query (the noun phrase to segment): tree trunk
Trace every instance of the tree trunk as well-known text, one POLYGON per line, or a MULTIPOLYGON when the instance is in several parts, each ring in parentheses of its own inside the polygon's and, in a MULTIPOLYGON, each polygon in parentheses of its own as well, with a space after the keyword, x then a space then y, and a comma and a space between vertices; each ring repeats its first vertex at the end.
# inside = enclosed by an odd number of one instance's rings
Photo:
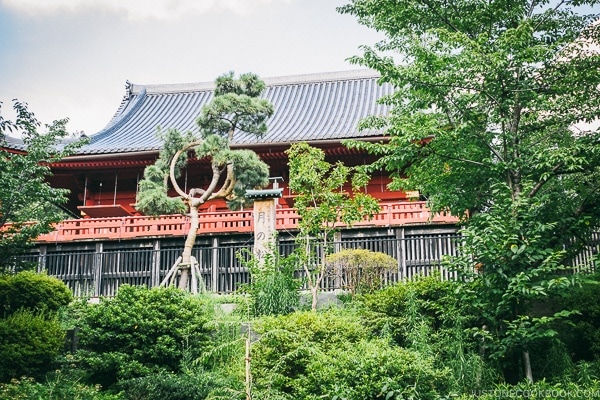
POLYGON ((314 284, 316 285, 310 288, 312 297, 311 309, 314 313, 315 312, 317 311, 318 293, 318 284, 314 284))
POLYGON ((533 378, 530 360, 529 352, 527 350, 523 351, 523 358, 524 366, 526 377, 528 383, 533 383, 533 378))
POLYGON ((189 231, 186 238, 184 248, 182 255, 182 266, 180 269, 181 273, 178 287, 179 289, 188 291, 189 287, 190 273, 193 273, 191 269, 191 259, 193 247, 196 240, 199 223, 199 215, 198 206, 190 205, 190 224, 189 231))

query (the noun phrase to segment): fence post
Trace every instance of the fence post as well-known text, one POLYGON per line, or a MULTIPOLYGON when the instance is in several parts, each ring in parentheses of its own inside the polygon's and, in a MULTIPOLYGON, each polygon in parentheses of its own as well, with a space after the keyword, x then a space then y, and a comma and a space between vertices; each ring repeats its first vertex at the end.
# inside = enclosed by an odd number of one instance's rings
POLYGON ((159 286, 160 282, 161 282, 160 277, 161 250, 161 244, 160 240, 155 240, 153 246, 153 251, 151 271, 151 279, 150 284, 151 288, 159 286))
POLYGON ((217 236, 212 239, 212 251, 211 274, 211 290, 215 293, 219 291, 218 283, 219 273, 219 241, 217 236))
POLYGON ((443 241, 443 234, 439 234, 437 238, 437 242, 435 254, 435 259, 437 263, 437 269, 439 272, 441 281, 442 280, 448 280, 448 274, 446 269, 442 267, 443 241))
POLYGON ((406 251, 405 230, 404 228, 396 228, 397 249, 398 259, 399 277, 398 281, 407 279, 406 251))
POLYGON ((39 254, 38 265, 37 270, 38 268, 38 273, 40 273, 46 269, 46 262, 47 246, 43 245, 39 247, 39 254))
MULTIPOLYGON (((446 238, 447 252, 446 252, 448 256, 452 256, 450 257, 456 256, 456 243, 453 243, 453 235, 449 234, 446 238)), ((448 271, 448 277, 452 279, 456 279, 457 275, 456 270, 452 271, 448 271)))
POLYGON ((101 291, 102 262, 103 248, 103 242, 97 242, 95 247, 94 262, 93 269, 94 267, 94 297, 98 297, 102 294, 101 291))
MULTIPOLYGON (((334 233, 334 247, 333 254, 338 253, 343 250, 342 243, 342 233, 338 231, 334 233)), ((335 274, 334 283, 334 287, 329 289, 343 289, 343 280, 342 273, 343 273, 341 268, 334 270, 335 274)))

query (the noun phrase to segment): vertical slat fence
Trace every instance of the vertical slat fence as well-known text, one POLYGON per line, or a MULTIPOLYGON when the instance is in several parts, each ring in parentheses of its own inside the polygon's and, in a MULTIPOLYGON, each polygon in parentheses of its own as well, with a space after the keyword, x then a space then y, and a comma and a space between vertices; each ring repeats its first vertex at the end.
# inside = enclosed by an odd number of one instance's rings
MULTIPOLYGON (((176 246, 160 246, 159 241, 147 247, 106 249, 100 244, 93 249, 66 251, 56 250, 46 250, 24 255, 20 259, 64 281, 76 296, 114 296, 121 284, 151 287, 158 286, 181 254, 183 248, 176 246)), ((445 269, 440 262, 444 256, 458 255, 460 236, 455 233, 417 234, 404 234, 378 237, 344 238, 333 243, 330 249, 335 252, 347 249, 363 249, 385 253, 397 260, 398 269, 384 273, 380 280, 386 284, 393 284, 400 281, 411 280, 420 275, 430 276, 438 271, 442 279, 457 279, 456 273, 445 269)), ((193 255, 198 260, 205 290, 219 293, 232 293, 251 281, 247 265, 252 249, 250 242, 242 244, 223 244, 216 239, 211 243, 207 242, 195 247, 193 255)), ((573 261, 574 270, 579 272, 581 265, 592 264, 600 249, 600 235, 596 234, 591 242, 573 261)), ((343 288, 343 277, 328 273, 321 285, 321 290, 328 291, 343 288)), ((282 256, 289 256, 299 245, 289 240, 279 242, 279 251, 282 256)), ((312 265, 317 266, 323 249, 316 247, 313 252, 312 265)), ((300 268, 296 273, 296 277, 305 279, 305 272, 300 268)))

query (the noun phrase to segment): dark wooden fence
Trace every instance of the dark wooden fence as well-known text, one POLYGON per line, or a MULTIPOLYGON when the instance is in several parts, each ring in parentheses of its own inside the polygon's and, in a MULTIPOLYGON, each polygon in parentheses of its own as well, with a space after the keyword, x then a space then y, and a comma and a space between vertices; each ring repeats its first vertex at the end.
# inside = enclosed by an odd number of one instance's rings
MULTIPOLYGON (((182 252, 182 248, 175 246, 163 246, 157 241, 154 246, 128 248, 122 245, 115 249, 104 249, 102 245, 97 245, 93 248, 74 251, 48 250, 23 256, 22 259, 35 264, 39 271, 45 270, 50 275, 58 277, 68 285, 76 296, 114 296, 120 284, 140 285, 151 287, 158 286, 182 252)), ((345 249, 364 249, 385 253, 397 260, 397 269, 386 274, 382 279, 389 284, 404 280, 409 280, 418 275, 429 275, 438 271, 443 279, 452 279, 456 277, 455 273, 444 268, 440 262, 445 255, 457 255, 459 237, 456 233, 447 232, 406 236, 348 238, 334 242, 331 249, 335 252, 345 249)), ((198 260, 206 289, 212 292, 229 293, 236 291, 240 286, 249 282, 250 276, 244 260, 248 258, 252 248, 251 244, 222 244, 217 240, 198 245, 194 249, 194 256, 198 260)), ((600 237, 596 235, 595 240, 573 262, 574 270, 583 265, 589 265, 600 247, 600 237)), ((330 276, 322 283, 322 290, 329 291, 342 288, 339 280, 334 276, 330 276)), ((292 241, 279 241, 279 250, 282 255, 290 254, 297 245, 292 241)), ((297 275, 302 278, 303 272, 298 270, 297 275)))
MULTIPOLYGON (((116 249, 105 249, 97 244, 95 248, 72 251, 64 251, 59 248, 40 251, 23 256, 21 260, 36 264, 38 271, 45 271, 50 275, 58 277, 68 285, 76 296, 113 296, 121 284, 141 285, 151 287, 158 286, 182 252, 182 247, 120 247, 116 249)), ((386 253, 398 261, 398 268, 384 277, 385 281, 391 283, 411 278, 419 274, 429 275, 438 270, 444 278, 450 278, 454 275, 440 266, 440 261, 444 255, 456 254, 458 235, 451 233, 442 233, 401 238, 393 237, 360 238, 346 239, 334 242, 332 247, 333 251, 359 248, 386 253)), ((252 250, 252 244, 221 244, 216 241, 212 244, 197 245, 194 249, 194 255, 198 261, 204 281, 205 288, 211 292, 228 293, 236 291, 240 286, 249 282, 250 277, 245 261, 252 250)), ((291 241, 279 241, 279 250, 282 255, 290 254, 297 245, 291 241)), ((340 289, 339 283, 331 277, 323 281, 322 290, 331 290, 340 289)), ((298 276, 302 278, 303 272, 298 271, 298 276)))

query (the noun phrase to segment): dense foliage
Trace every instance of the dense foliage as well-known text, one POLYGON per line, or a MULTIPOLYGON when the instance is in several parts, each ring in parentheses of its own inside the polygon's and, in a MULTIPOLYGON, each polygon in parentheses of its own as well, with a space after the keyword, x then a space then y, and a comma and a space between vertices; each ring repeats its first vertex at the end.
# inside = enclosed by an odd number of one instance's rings
POLYGON ((20 310, 5 318, 0 319, 0 382, 6 382, 13 378, 28 376, 40 378, 55 365, 56 358, 64 345, 65 333, 56 316, 49 316, 42 313, 28 310, 20 310))
POLYGON ((57 313, 68 305, 72 297, 70 290, 65 284, 56 278, 28 271, 24 271, 13 275, 0 275, 0 382, 5 382, 13 378, 18 378, 24 375, 32 377, 42 377, 56 366, 56 358, 64 346, 65 332, 58 320, 57 313))
POLYGON ((348 144, 379 156, 372 169, 386 168, 392 175, 394 189, 417 190, 428 199, 428 205, 433 211, 448 210, 462 219, 464 242, 460 256, 448 263, 476 282, 463 293, 463 301, 473 303, 479 321, 478 336, 486 342, 486 356, 506 365, 506 372, 522 369, 531 382, 530 351, 555 336, 554 323, 569 316, 571 309, 558 309, 542 315, 534 315, 532 305, 565 293, 575 285, 577 277, 565 275, 573 258, 591 239, 591 234, 600 227, 600 132, 597 121, 600 116, 600 54, 596 47, 600 40, 600 27, 595 13, 585 14, 598 1, 556 2, 529 0, 506 1, 438 0, 353 0, 338 10, 355 16, 360 23, 382 32, 386 38, 373 47, 363 47, 364 54, 351 61, 381 72, 381 81, 393 85, 395 92, 382 101, 392 107, 389 116, 364 120, 362 128, 384 129, 390 140, 378 143, 355 141, 348 144), (523 355, 521 367, 511 361, 518 353, 523 355))
POLYGON ((122 400, 122 396, 102 391, 100 386, 87 386, 69 376, 65 376, 60 371, 48 375, 44 383, 39 382, 30 377, 25 377, 13 380, 10 384, 0 384, 0 399, 21 400, 39 399, 50 400, 122 400))
MULTIPOLYGON (((298 310, 287 314, 251 318, 244 307, 231 314, 220 311, 220 305, 205 295, 195 296, 174 288, 152 289, 122 286, 117 297, 92 304, 82 301, 72 302, 62 326, 78 326, 79 350, 56 357, 63 344, 64 329, 55 318, 41 318, 38 312, 20 311, 12 315, 11 332, 5 331, 6 319, 0 323, 2 360, 12 360, 0 369, 13 382, 0 384, 0 398, 43 398, 167 400, 200 399, 244 399, 248 387, 253 399, 426 399, 515 398, 525 393, 537 393, 532 398, 589 398, 600 389, 600 363, 597 359, 581 361, 569 355, 594 347, 590 341, 544 342, 542 347, 531 347, 535 359, 543 360, 545 372, 536 374, 536 383, 511 385, 503 381, 500 366, 485 357, 486 346, 472 330, 479 322, 471 304, 465 303, 459 288, 470 283, 443 281, 434 275, 354 297, 340 306, 316 311, 298 310), (14 370, 21 360, 29 359, 28 369, 14 370), (244 353, 248 342, 249 357, 244 353), (40 337, 56 339, 40 341, 40 337)), ((597 278, 590 277, 590 282, 560 301, 590 305, 590 311, 573 318, 578 334, 590 339, 597 337, 595 310, 585 296, 596 297, 597 278)), ((245 303, 246 295, 218 300, 245 303)), ((561 335, 570 333, 571 326, 554 326, 561 335)), ((550 303, 535 307, 554 307, 550 303)))
POLYGON ((383 339, 372 338, 358 315, 330 310, 319 313, 302 312, 260 321, 255 328, 260 336, 253 350, 253 365, 255 378, 255 387, 258 397, 279 395, 275 398, 308 399, 331 398, 361 400, 384 398, 401 398, 412 395, 424 399, 433 399, 437 390, 443 391, 447 378, 447 370, 434 367, 432 359, 418 352, 398 347, 383 339))
POLYGON ((161 371, 153 374, 131 379, 121 382, 117 386, 126 399, 163 400, 203 400, 207 398, 214 387, 219 385, 220 382, 225 380, 215 374, 208 373, 199 369, 192 373, 177 373, 161 371))
POLYGON ((287 151, 290 177, 289 188, 294 195, 294 205, 300 217, 298 224, 299 233, 296 239, 306 278, 312 297, 312 310, 316 310, 319 289, 327 271, 326 256, 330 253, 334 233, 338 231, 340 223, 350 226, 366 218, 370 218, 379 211, 378 200, 360 190, 369 180, 361 169, 347 166, 340 162, 332 164, 327 161, 323 150, 312 146, 305 142, 293 143, 287 151), (314 254, 310 251, 314 248, 320 248, 321 254, 314 254))
MULTIPOLYGON (((15 100, 13 106, 16 116, 14 121, 4 119, 0 113, 0 270, 14 268, 13 256, 21 254, 40 234, 51 232, 53 224, 63 219, 65 214, 60 207, 67 202, 67 190, 51 187, 47 180, 51 175, 49 163, 57 161, 73 152, 82 142, 64 143, 69 136, 66 129, 67 119, 59 120, 45 126, 46 132, 40 132, 41 124, 27 108, 27 104, 15 100), (5 144, 9 134, 22 137, 23 147, 10 152, 5 144)), ((16 269, 21 269, 25 266, 17 265, 16 269)))
POLYGON ((593 43, 599 41, 600 25, 591 23, 598 17, 595 13, 585 14, 597 1, 557 2, 529 0, 479 2, 471 0, 453 1, 451 7, 445 0, 353 0, 339 11, 355 16, 360 23, 382 32, 387 38, 373 47, 363 47, 364 55, 352 58, 352 62, 373 68, 381 73, 381 81, 391 83, 396 90, 385 102, 393 107, 389 116, 365 121, 362 127, 386 128, 390 141, 386 143, 354 143, 383 156, 376 162, 394 174, 394 187, 410 190, 420 190, 434 210, 449 209, 456 216, 486 211, 497 199, 493 191, 505 186, 514 198, 563 195, 570 200, 554 202, 553 215, 571 216, 574 220, 562 222, 560 229, 569 229, 584 222, 586 216, 598 212, 597 194, 599 153, 597 144, 599 132, 595 125, 585 125, 600 116, 600 96, 598 92, 600 56, 593 43))
POLYGON ((76 355, 87 375, 88 382, 99 383, 104 387, 109 387, 120 381, 161 372, 180 372, 184 358, 197 358, 208 348, 210 330, 207 324, 212 311, 203 299, 194 297, 173 287, 149 289, 123 285, 115 298, 102 300, 100 304, 80 304, 80 318, 78 322, 79 334, 79 350, 76 355))
POLYGON ((460 304, 455 293, 458 286, 456 282, 446 281, 441 281, 438 276, 419 279, 406 285, 396 285, 384 288, 376 292, 360 296, 357 300, 365 309, 369 316, 371 328, 379 335, 387 335, 399 345, 409 347, 418 333, 418 329, 414 331, 415 325, 423 324, 433 332, 443 329, 451 329, 457 326, 463 328, 472 323, 473 318, 468 315, 468 304, 460 304))
POLYGON ((567 296, 557 299, 559 304, 559 308, 563 307, 578 310, 577 314, 570 317, 569 320, 559 324, 557 328, 560 338, 566 345, 575 361, 585 360, 586 361, 592 361, 600 359, 600 275, 597 273, 583 283, 580 287, 574 288, 572 292, 567 296))
POLYGON ((488 387, 498 379, 497 373, 491 365, 486 364, 482 355, 482 342, 473 336, 470 331, 477 323, 470 304, 462 302, 461 296, 457 295, 457 290, 462 284, 452 281, 441 281, 438 275, 420 277, 415 281, 388 287, 371 294, 360 296, 357 300, 363 309, 363 313, 375 335, 386 337, 399 346, 416 350, 432 358, 436 365, 446 366, 451 377, 450 389, 456 393, 488 387))

